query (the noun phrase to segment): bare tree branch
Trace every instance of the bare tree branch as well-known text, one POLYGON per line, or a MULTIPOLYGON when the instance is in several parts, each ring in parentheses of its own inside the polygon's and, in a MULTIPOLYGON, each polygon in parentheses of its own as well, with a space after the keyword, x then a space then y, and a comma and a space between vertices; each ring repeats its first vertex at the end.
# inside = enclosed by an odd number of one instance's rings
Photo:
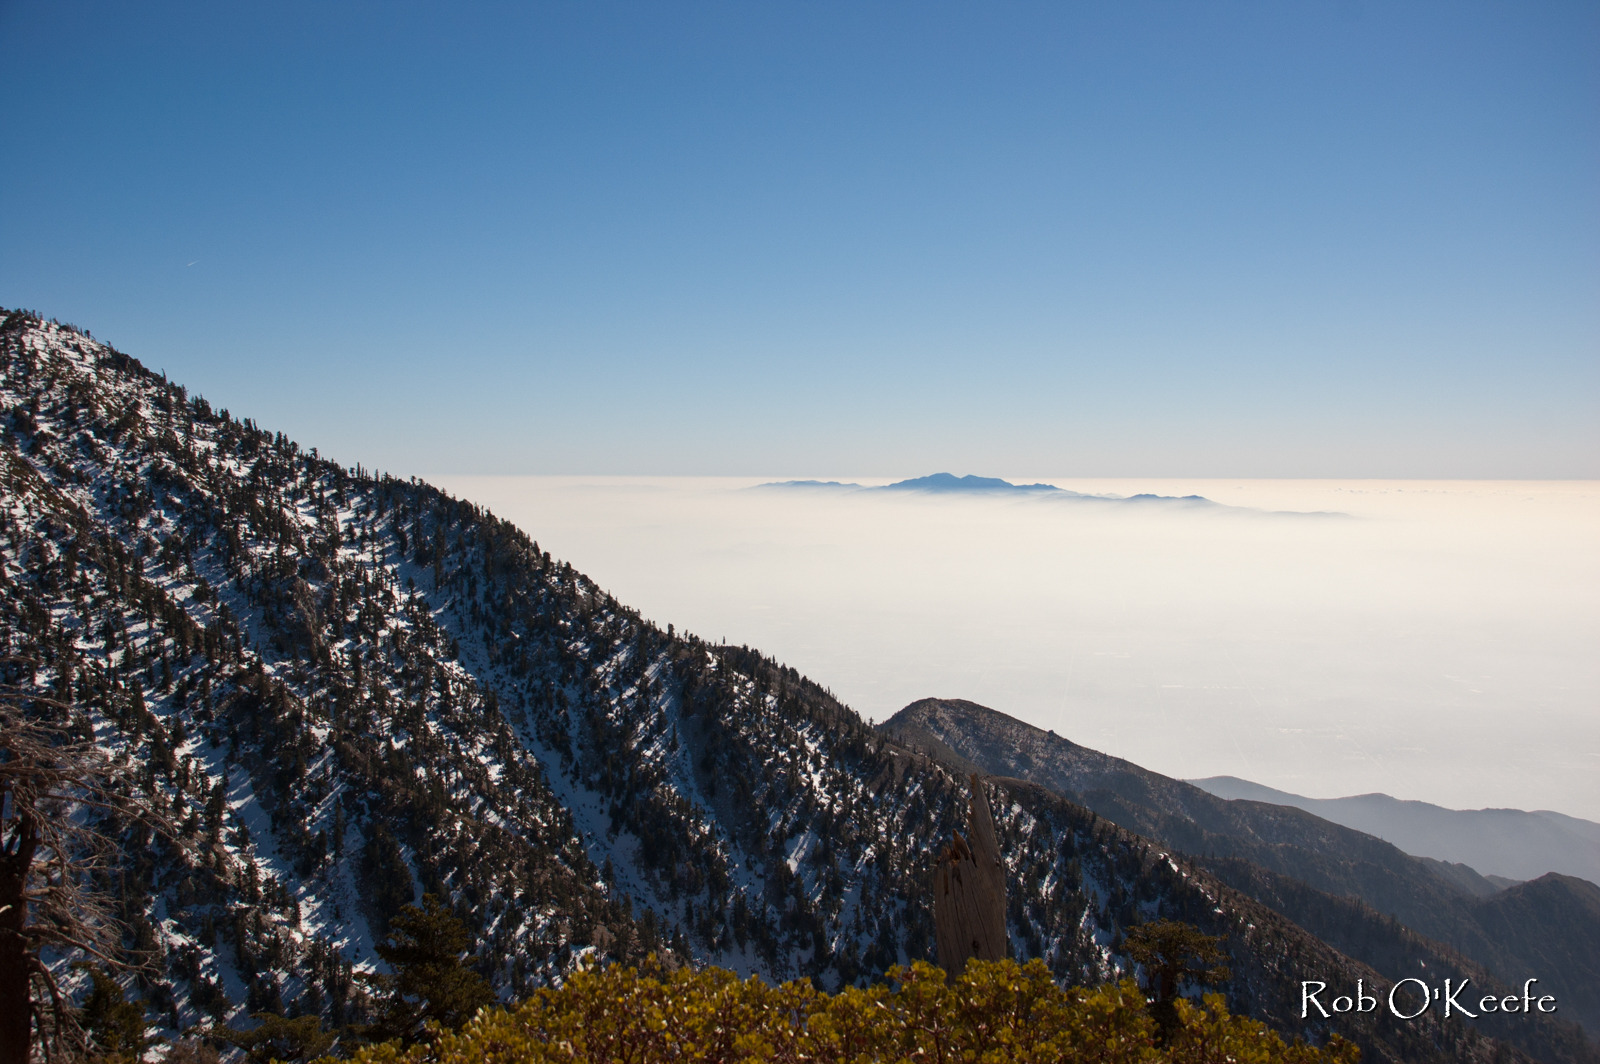
MULTIPOLYGON (((96 744, 89 721, 69 703, 25 687, 0 683, 0 1059, 27 1061, 36 1042, 45 1059, 83 1047, 83 1038, 62 988, 40 956, 45 949, 85 954, 113 967, 127 967, 120 955, 123 932, 96 877, 111 865, 116 845, 102 825, 139 823, 171 837, 165 816, 138 794, 132 767, 111 757, 96 744)), ((30 659, 7 658, 0 665, 36 666, 30 659)))

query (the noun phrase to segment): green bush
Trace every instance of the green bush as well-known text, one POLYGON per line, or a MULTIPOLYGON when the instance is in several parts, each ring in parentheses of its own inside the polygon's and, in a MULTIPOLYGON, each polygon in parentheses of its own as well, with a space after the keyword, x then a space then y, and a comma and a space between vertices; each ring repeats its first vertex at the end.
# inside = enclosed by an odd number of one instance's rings
POLYGON ((1161 1047, 1144 997, 1131 981, 1097 988, 1059 988, 1041 960, 1022 966, 1012 962, 970 962, 964 975, 948 985, 941 970, 921 963, 894 972, 897 987, 851 988, 830 996, 801 981, 775 987, 717 968, 669 973, 614 967, 576 972, 562 988, 542 990, 515 1008, 484 1010, 458 1032, 438 1031, 434 1040, 406 1048, 394 1042, 365 1048, 354 1059, 369 1064, 730 1064, 734 1062, 984 1064, 1172 1062, 1180 1064, 1355 1064, 1360 1051, 1341 1040, 1325 1048, 1288 1044, 1260 1023, 1228 1014, 1219 995, 1209 995, 1201 1008, 1179 1000, 1176 1029, 1161 1047))

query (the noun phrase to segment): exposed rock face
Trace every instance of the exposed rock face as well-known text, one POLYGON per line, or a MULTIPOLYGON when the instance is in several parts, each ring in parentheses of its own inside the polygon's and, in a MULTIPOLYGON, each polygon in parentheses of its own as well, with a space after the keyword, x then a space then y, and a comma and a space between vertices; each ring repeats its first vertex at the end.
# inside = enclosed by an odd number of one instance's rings
POLYGON ((939 963, 950 979, 961 975, 968 960, 998 961, 1007 958, 1009 946, 1006 924, 1006 869, 1002 860, 987 795, 978 774, 968 777, 971 792, 966 836, 957 833, 936 864, 934 879, 934 909, 939 963))

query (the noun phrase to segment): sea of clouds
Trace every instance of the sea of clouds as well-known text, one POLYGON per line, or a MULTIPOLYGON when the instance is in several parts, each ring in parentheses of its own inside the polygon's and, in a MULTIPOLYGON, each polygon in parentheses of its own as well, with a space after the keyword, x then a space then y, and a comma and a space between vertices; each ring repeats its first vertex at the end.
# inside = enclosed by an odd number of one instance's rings
MULTIPOLYGON (((1457 808, 1545 808, 1600 821, 1600 482, 1102 480, 1008 475, 1015 484, 1043 481, 1087 494, 1205 496, 1220 507, 1109 505, 1044 497, 757 488, 764 482, 803 478, 440 477, 441 486, 510 520, 658 624, 760 649, 806 674, 875 721, 924 696, 970 699, 1176 778, 1230 774, 1313 797, 1380 791, 1457 808)), ((887 478, 817 477, 882 485, 887 478)))

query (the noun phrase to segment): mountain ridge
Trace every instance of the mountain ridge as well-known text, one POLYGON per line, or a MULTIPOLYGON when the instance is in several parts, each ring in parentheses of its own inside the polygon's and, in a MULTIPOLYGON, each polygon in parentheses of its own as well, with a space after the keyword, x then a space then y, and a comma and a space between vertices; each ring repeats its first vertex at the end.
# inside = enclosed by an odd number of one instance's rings
MULTIPOLYGON (((1341 938, 1319 917, 1337 898, 1356 897, 1369 908, 1509 979, 1539 976, 1558 988, 1589 1031, 1600 1031, 1600 1003, 1589 988, 1597 984, 1595 962, 1579 950, 1557 966, 1552 951, 1534 944, 1556 942, 1564 937, 1558 918, 1539 908, 1537 898, 1548 896, 1549 885, 1505 898, 1489 908, 1489 900, 1504 893, 1468 867, 1412 857, 1387 842, 1294 808, 1247 800, 1225 801, 1199 788, 1077 744, 986 707, 960 699, 924 699, 912 703, 877 727, 911 745, 940 750, 981 771, 1030 779, 1092 809, 1121 826, 1173 846, 1229 884, 1266 903, 1294 901, 1277 911, 1389 974, 1399 976, 1390 945, 1341 938)), ((1564 910, 1582 916, 1600 904, 1600 889, 1574 879, 1564 910)))
POLYGON ((1405 852, 1442 861, 1466 864, 1483 873, 1525 882, 1554 871, 1600 884, 1600 824, 1550 811, 1506 809, 1455 810, 1428 803, 1374 793, 1329 799, 1314 799, 1228 776, 1185 781, 1224 799, 1245 799, 1301 808, 1320 817, 1390 841, 1405 852))
MULTIPOLYGON (((65 696, 105 751, 137 765, 142 788, 180 827, 169 841, 116 821, 101 826, 121 847, 113 899, 144 964, 126 983, 169 1033, 262 1011, 311 1016, 340 1028, 371 1013, 359 976, 379 969, 371 947, 387 916, 425 890, 440 896, 470 931, 469 961, 505 1000, 559 981, 585 956, 631 963, 647 954, 835 987, 872 978, 933 948, 928 888, 934 851, 960 826, 964 783, 955 767, 879 734, 817 683, 749 648, 715 644, 648 622, 513 526, 423 483, 339 465, 196 396, 83 333, 18 312, 0 312, 0 633, 15 686, 65 696)), ((1496 1034, 1551 1060, 1594 1060, 1582 1037, 1542 1017, 1469 1025, 1428 1015, 1407 1025, 1379 1015, 1299 1022, 1295 978, 1386 979, 1172 852, 1034 784, 991 782, 1011 883, 1007 925, 1015 955, 1042 957, 1060 979, 1095 983, 1133 970, 1119 946, 1124 928, 1162 915, 1188 919, 1225 940, 1236 975, 1226 990, 1237 1008, 1314 1039, 1346 1032, 1376 1060, 1528 1059, 1496 1034)), ((82 991, 83 975, 62 967, 67 986, 82 991)))

